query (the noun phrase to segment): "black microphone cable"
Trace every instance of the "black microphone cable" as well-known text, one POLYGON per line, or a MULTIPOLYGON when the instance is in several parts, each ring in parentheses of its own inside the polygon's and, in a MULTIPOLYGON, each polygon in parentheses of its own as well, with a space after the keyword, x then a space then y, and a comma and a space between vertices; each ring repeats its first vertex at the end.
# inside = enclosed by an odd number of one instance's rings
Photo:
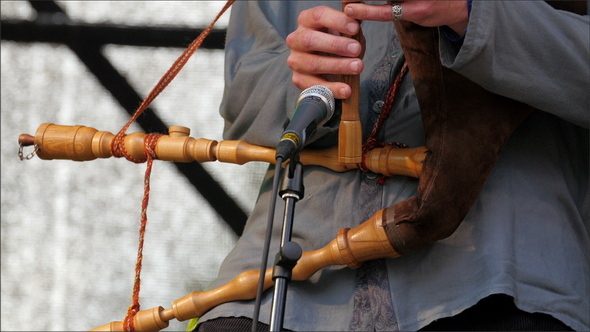
POLYGON ((252 326, 252 331, 255 332, 257 331, 258 318, 260 313, 261 302, 264 289, 264 283, 267 266, 267 262, 269 255, 269 251, 273 228, 274 217, 276 205, 276 199, 278 195, 279 184, 283 160, 279 155, 276 159, 276 165, 273 179, 272 192, 266 229, 265 241, 263 249, 259 280, 256 297, 252 326))

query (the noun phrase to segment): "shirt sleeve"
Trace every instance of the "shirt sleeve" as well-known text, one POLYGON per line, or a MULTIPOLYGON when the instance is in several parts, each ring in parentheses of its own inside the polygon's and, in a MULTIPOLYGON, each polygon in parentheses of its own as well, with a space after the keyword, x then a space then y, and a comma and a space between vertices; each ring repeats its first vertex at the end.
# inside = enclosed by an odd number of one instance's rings
POLYGON ((225 81, 224 94, 219 113, 225 119, 224 139, 243 139, 253 144, 269 146, 275 143, 280 136, 280 130, 287 116, 287 106, 296 100, 297 90, 291 83, 291 77, 285 62, 290 52, 285 43, 285 36, 279 33, 279 28, 270 21, 277 9, 272 7, 270 2, 238 1, 233 4, 226 40, 224 77, 225 81), (266 135, 255 135, 262 131, 266 135))
POLYGON ((468 29, 463 44, 459 47, 441 37, 441 60, 444 65, 467 77, 492 92, 523 102, 543 111, 556 115, 568 121, 585 128, 589 128, 590 98, 590 35, 589 17, 555 9, 543 1, 475 1, 473 3, 468 29))

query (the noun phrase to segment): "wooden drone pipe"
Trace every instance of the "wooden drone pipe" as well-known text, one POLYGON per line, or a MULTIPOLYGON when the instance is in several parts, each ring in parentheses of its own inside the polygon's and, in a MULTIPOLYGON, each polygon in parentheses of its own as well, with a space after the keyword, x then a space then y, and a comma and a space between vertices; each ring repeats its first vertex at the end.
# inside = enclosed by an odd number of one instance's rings
MULTIPOLYGON (((313 251, 304 252, 293 270, 292 281, 300 281, 307 280, 318 271, 326 267, 336 265, 346 265, 351 268, 359 268, 363 262, 380 258, 394 258, 400 255, 393 250, 384 228, 385 223, 383 210, 380 210, 372 217, 360 225, 352 229, 346 228, 339 231, 336 238, 323 248, 313 251)), ((134 318, 136 330, 141 331, 157 331, 167 327, 171 319, 182 321, 201 316, 214 307, 223 303, 234 301, 254 299, 256 295, 259 275, 259 271, 245 271, 229 282, 215 289, 203 292, 193 292, 173 302, 172 308, 166 309, 159 307, 140 311, 134 318)), ((123 331, 123 321, 109 323, 91 331, 123 331)), ((272 268, 265 271, 264 290, 269 288, 275 283, 272 279, 272 268)))
MULTIPOLYGON (((218 141, 203 138, 197 139, 189 137, 190 129, 182 126, 170 126, 169 135, 162 135, 156 143, 155 153, 158 160, 181 162, 197 162, 216 161, 238 164, 242 164, 253 161, 276 163, 275 154, 275 149, 250 144, 240 140, 218 141)), ((19 143, 24 146, 35 145, 38 149, 37 154, 39 158, 47 160, 58 159, 64 159, 78 161, 88 161, 100 158, 112 158, 111 145, 115 136, 111 133, 84 126, 66 126, 46 123, 41 125, 34 136, 23 134, 19 136, 19 143)), ((364 159, 365 167, 369 170, 386 176, 401 175, 419 178, 422 168, 422 164, 427 152, 425 147, 402 149, 387 146, 374 149, 368 152, 364 159)), ((343 172, 358 168, 358 164, 343 164, 338 161, 337 148, 320 150, 308 149, 302 151, 300 159, 304 165, 315 165, 325 167, 337 172, 343 172)), ((123 144, 128 153, 136 160, 145 161, 147 157, 144 151, 144 143, 145 133, 133 133, 125 136, 123 144)))

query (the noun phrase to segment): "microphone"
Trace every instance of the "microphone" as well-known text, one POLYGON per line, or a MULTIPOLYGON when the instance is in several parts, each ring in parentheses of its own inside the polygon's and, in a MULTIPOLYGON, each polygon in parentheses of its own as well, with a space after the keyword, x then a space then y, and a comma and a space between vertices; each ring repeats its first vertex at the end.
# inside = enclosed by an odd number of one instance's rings
POLYGON ((326 87, 319 85, 315 85, 302 91, 297 101, 296 109, 277 146, 276 158, 281 157, 283 161, 291 158, 293 154, 301 150, 306 143, 307 139, 313 135, 318 127, 323 125, 331 118, 334 113, 335 107, 335 101, 332 92, 326 87))

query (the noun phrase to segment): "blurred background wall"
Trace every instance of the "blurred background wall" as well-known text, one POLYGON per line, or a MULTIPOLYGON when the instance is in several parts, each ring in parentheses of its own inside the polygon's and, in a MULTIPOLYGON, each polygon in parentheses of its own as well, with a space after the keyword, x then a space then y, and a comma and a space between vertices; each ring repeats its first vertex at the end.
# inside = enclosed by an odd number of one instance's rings
MULTIPOLYGON (((94 66, 101 59, 106 60, 143 99, 184 49, 214 18, 225 1, 4 1, 0 2, 2 24, 1 65, 1 330, 6 331, 60 331, 87 330, 124 317, 131 300, 146 163, 135 164, 122 158, 103 159, 86 162, 32 159, 23 161, 19 160, 17 137, 23 133, 33 134, 41 123, 88 126, 103 131, 118 132, 128 120, 130 110, 139 105, 139 100, 127 100, 127 107, 121 106, 122 97, 113 95, 119 88, 107 88, 100 77, 106 70, 94 66), (180 41, 158 44, 158 32, 173 31, 180 41), (145 35, 153 41, 140 42, 145 35), (136 31, 135 37, 123 31, 136 31)), ((216 275, 219 265, 239 236, 228 224, 228 218, 242 222, 254 203, 266 164, 252 162, 242 166, 215 162, 202 164, 203 169, 228 196, 221 202, 208 192, 210 185, 194 185, 206 176, 193 165, 186 166, 184 175, 172 162, 155 161, 153 170, 142 276, 141 300, 142 310, 159 306, 168 308, 173 301, 192 291, 203 290, 216 275), (229 204, 231 200, 243 213, 221 215, 212 203, 229 204)), ((223 122, 217 111, 223 91, 223 50, 218 47, 200 48, 179 75, 152 105, 153 115, 167 125, 180 125, 191 128, 191 137, 221 140, 223 122)), ((223 43, 223 31, 229 18, 228 11, 217 25, 217 42, 223 43)), ((168 330, 183 330, 187 324, 173 322, 168 330)), ((145 130, 135 123, 126 133, 145 130)))

